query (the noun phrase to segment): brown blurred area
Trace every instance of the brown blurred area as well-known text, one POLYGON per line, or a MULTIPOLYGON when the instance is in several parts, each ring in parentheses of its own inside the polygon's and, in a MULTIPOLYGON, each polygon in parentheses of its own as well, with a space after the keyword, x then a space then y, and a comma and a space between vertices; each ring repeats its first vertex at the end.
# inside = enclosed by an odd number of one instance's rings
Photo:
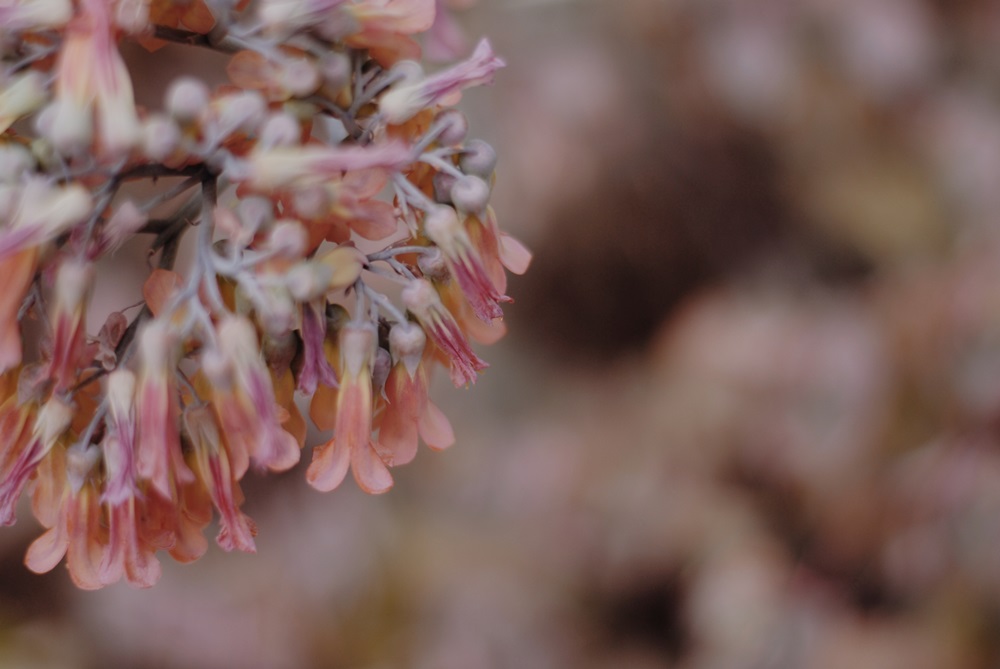
POLYGON ((301 470, 248 482, 246 509, 260 527, 257 556, 227 555, 216 548, 194 565, 165 564, 163 579, 151 592, 117 586, 95 593, 76 592, 62 569, 37 577, 21 566, 24 548, 38 530, 28 516, 0 535, 0 667, 290 667, 457 669, 525 668, 841 669, 989 668, 1000 664, 1000 82, 1000 5, 986 0, 482 0, 462 17, 470 38, 486 33, 509 63, 493 88, 470 91, 463 101, 475 133, 495 144, 501 157, 494 204, 503 225, 535 250, 534 266, 510 285, 509 338, 479 353, 492 364, 473 389, 456 391, 441 379, 434 396, 454 423, 458 444, 395 471, 397 486, 381 498, 363 496, 351 483, 326 496, 307 489, 301 470))

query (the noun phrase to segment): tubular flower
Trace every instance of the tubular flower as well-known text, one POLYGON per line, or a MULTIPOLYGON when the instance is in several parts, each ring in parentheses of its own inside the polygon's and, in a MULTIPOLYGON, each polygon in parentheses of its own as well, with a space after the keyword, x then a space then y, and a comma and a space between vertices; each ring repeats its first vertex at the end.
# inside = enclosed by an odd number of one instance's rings
POLYGON ((156 546, 146 541, 140 536, 139 517, 141 502, 136 498, 139 493, 136 481, 134 457, 136 424, 133 400, 136 386, 135 374, 126 369, 118 369, 108 376, 108 411, 105 436, 101 444, 105 469, 105 482, 100 501, 105 506, 108 528, 108 544, 100 569, 103 583, 113 583, 124 577, 131 586, 150 587, 158 580, 161 570, 159 562, 155 557, 156 546))
POLYGON ((504 61, 495 55, 488 40, 482 39, 469 59, 439 73, 405 82, 385 95, 380 102, 380 111, 390 124, 400 124, 410 119, 423 109, 453 102, 453 97, 463 89, 472 86, 493 83, 495 71, 505 66, 504 61))
POLYGON ((48 374, 55 382, 54 392, 62 392, 69 389, 76 379, 79 359, 85 344, 85 326, 84 319, 94 279, 94 269, 92 265, 81 260, 71 259, 59 266, 56 280, 54 309, 50 318, 53 330, 52 354, 49 364, 48 374))
POLYGON ((115 28, 111 13, 112 5, 106 0, 80 0, 81 13, 70 22, 56 71, 55 110, 50 129, 51 139, 58 150, 67 153, 83 151, 91 145, 95 125, 97 132, 96 146, 99 154, 116 157, 135 147, 141 136, 130 76, 115 43, 115 28))
POLYGON ((58 398, 52 398, 36 411, 32 411, 27 407, 17 405, 16 397, 10 397, 0 409, 0 431, 8 440, 2 456, 2 475, 0 479, 0 525, 12 525, 15 521, 15 506, 29 478, 55 444, 57 440, 69 427, 73 413, 72 407, 58 398))
POLYGON ((212 386, 212 401, 229 445, 233 471, 237 480, 243 476, 251 459, 258 466, 277 471, 288 469, 298 462, 300 453, 296 439, 280 427, 270 375, 263 363, 254 329, 247 319, 231 315, 218 325, 218 339, 226 344, 224 350, 210 350, 203 356, 203 368, 212 386))
POLYGON ((184 428, 193 446, 195 467, 204 486, 208 491, 213 504, 220 514, 220 527, 216 542, 226 551, 236 549, 253 554, 257 550, 253 540, 256 530, 251 520, 238 509, 243 499, 230 464, 229 455, 223 447, 218 425, 211 411, 205 407, 191 407, 184 413, 184 428))
POLYGON ((25 560, 27 567, 38 574, 50 571, 65 557, 71 578, 76 586, 87 591, 108 585, 106 559, 107 545, 103 540, 99 492, 89 470, 93 463, 85 456, 77 457, 62 450, 46 460, 46 470, 42 476, 53 479, 75 480, 76 484, 63 486, 54 523, 29 546, 25 560))
POLYGON ((85 219, 92 207, 92 201, 86 190, 78 184, 66 186, 54 186, 42 177, 30 177, 22 184, 0 184, 0 211, 7 222, 0 230, 0 259, 4 259, 14 254, 49 242, 66 232, 73 226, 85 219))
POLYGON ((341 377, 336 408, 336 422, 333 438, 314 450, 313 460, 307 472, 307 479, 312 486, 321 491, 329 491, 340 485, 350 465, 358 486, 367 492, 376 494, 388 491, 393 482, 386 466, 377 453, 372 436, 372 387, 371 372, 376 346, 376 332, 370 324, 349 323, 340 332, 341 377))
POLYGON ((322 306, 312 303, 307 303, 302 305, 302 319, 301 334, 303 343, 304 359, 302 371, 299 376, 298 389, 310 395, 314 394, 319 384, 329 387, 337 386, 337 376, 324 355, 324 344, 326 336, 326 321, 322 306))
POLYGON ((486 366, 469 343, 494 343, 505 331, 506 273, 525 270, 530 254, 500 229, 489 205, 497 152, 469 134, 470 123, 454 105, 468 86, 490 83, 502 63, 484 39, 467 60, 426 76, 419 62, 422 44, 439 56, 461 50, 448 10, 468 2, 426 0, 0 0, 2 38, 0 81, 0 270, 5 282, 0 304, 0 525, 14 523, 23 491, 43 532, 27 551, 27 566, 41 573, 64 561, 74 583, 89 590, 120 581, 149 588, 161 576, 161 551, 183 563, 207 551, 206 527, 216 518, 221 549, 255 552, 257 529, 243 509, 242 480, 249 469, 284 471, 298 463, 309 432, 328 432, 306 468, 307 483, 324 492, 340 485, 350 469, 361 490, 379 494, 393 487, 391 468, 412 460, 421 442, 440 450, 456 441, 450 423, 429 397, 437 367, 447 368, 455 386, 469 385, 486 366), (154 52, 169 41, 178 49, 209 48, 227 59, 225 86, 188 71, 137 107, 126 54, 138 44, 154 52), (137 280, 142 303, 109 304, 113 256, 145 242, 150 270, 137 280))
POLYGON ((146 326, 140 337, 139 351, 140 363, 137 391, 137 413, 139 429, 136 450, 136 471, 140 479, 147 480, 158 494, 169 500, 177 500, 177 485, 192 482, 195 477, 185 463, 181 450, 177 424, 178 417, 177 392, 174 369, 177 344, 167 321, 155 320, 146 326))
POLYGON ((448 267, 464 293, 477 317, 486 322, 504 316, 498 303, 512 301, 501 293, 487 269, 479 250, 473 243, 465 227, 451 207, 439 206, 428 213, 425 219, 425 231, 429 239, 441 249, 448 267))
POLYGON ((452 382, 457 387, 475 383, 477 372, 490 366, 475 354, 451 313, 446 309, 433 285, 425 279, 418 279, 410 282, 402 292, 403 303, 424 329, 449 362, 452 382))
POLYGON ((416 454, 419 436, 433 449, 440 450, 451 446, 454 441, 454 434, 446 417, 428 398, 428 375, 422 360, 426 338, 421 328, 412 323, 402 323, 394 326, 389 334, 390 349, 395 362, 385 382, 385 405, 377 420, 379 432, 377 447, 379 454, 388 465, 395 466, 409 463, 416 454))

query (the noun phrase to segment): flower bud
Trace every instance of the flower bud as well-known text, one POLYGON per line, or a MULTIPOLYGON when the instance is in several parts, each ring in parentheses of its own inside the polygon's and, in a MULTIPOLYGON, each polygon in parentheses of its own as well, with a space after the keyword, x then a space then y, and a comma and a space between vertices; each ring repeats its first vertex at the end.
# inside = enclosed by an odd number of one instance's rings
POLYGON ((165 107, 168 113, 182 123, 194 122, 209 103, 210 92, 206 84, 200 80, 192 77, 182 77, 173 81, 168 89, 165 100, 165 107))
POLYGON ((490 187, 484 180, 476 176, 467 175, 456 180, 450 191, 451 200, 459 211, 477 214, 483 212, 488 204, 490 193, 490 187))
POLYGON ((448 146, 454 146, 460 144, 465 138, 469 129, 469 124, 467 118, 461 111, 454 109, 448 109, 438 114, 434 123, 444 126, 439 134, 437 140, 441 145, 448 146))
POLYGON ((276 146, 289 146, 298 143, 302 134, 301 127, 297 119, 290 114, 283 112, 279 112, 268 116, 260 132, 259 145, 268 148, 276 146))
POLYGON ((491 145, 480 139, 473 139, 466 144, 459 158, 459 167, 467 174, 478 176, 487 179, 492 175, 497 163, 497 154, 491 145))
POLYGON ((35 160, 29 150, 20 144, 10 143, 0 144, 0 182, 11 183, 19 181, 22 176, 34 167, 35 160))
POLYGON ((286 286, 292 298, 299 302, 309 302, 324 295, 333 275, 333 268, 321 262, 303 261, 292 267, 284 277, 286 286))
POLYGON ((141 148, 143 155, 155 162, 163 162, 173 154, 180 145, 181 137, 181 130, 171 118, 159 115, 152 115, 142 123, 142 133, 141 148))
POLYGON ((449 241, 458 231, 461 224, 455 210, 448 206, 437 206, 426 213, 424 220, 424 231, 428 238, 438 246, 447 245, 449 241))
POLYGON ((432 181, 435 201, 441 204, 451 204, 451 190, 457 180, 455 176, 447 172, 442 171, 434 174, 432 181))
POLYGON ((424 277, 433 280, 442 281, 450 275, 447 266, 444 256, 438 248, 435 247, 420 255, 417 262, 418 266, 424 277))
POLYGON ((315 92, 321 84, 321 74, 314 61, 304 58, 291 58, 281 64, 281 84, 287 92, 296 97, 305 97, 315 92))
POLYGON ((414 375, 419 364, 426 344, 426 336, 422 328, 411 322, 405 322, 394 325, 389 333, 389 344, 393 359, 398 363, 403 363, 410 376, 414 375))
POLYGON ((352 69, 350 59, 347 55, 341 52, 332 52, 324 54, 319 63, 321 73, 325 84, 334 90, 339 90, 350 83, 352 73, 352 69))
POLYGON ((291 258, 298 258, 302 256, 305 250, 308 239, 307 233, 303 226, 297 221, 289 219, 284 219, 276 222, 267 241, 267 248, 282 257, 291 258))

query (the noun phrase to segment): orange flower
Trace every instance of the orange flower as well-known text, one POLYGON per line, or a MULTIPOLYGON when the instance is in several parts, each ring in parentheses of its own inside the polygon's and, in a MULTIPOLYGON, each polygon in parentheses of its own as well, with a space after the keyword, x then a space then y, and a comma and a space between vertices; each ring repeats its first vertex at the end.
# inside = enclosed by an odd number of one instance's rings
POLYGON ((22 357, 22 345, 20 323, 17 316, 26 293, 34 278, 38 253, 36 248, 30 247, 0 260, 0 276, 4 277, 5 286, 0 295, 0 373, 6 372, 20 364, 22 357))
POLYGON ((335 433, 332 439, 314 450, 312 462, 307 471, 307 481, 319 491, 329 491, 340 485, 350 467, 360 488, 372 494, 382 493, 391 488, 393 482, 385 463, 380 459, 372 439, 372 406, 373 394, 371 371, 376 348, 376 328, 370 323, 347 323, 340 332, 341 380, 337 396, 335 433))

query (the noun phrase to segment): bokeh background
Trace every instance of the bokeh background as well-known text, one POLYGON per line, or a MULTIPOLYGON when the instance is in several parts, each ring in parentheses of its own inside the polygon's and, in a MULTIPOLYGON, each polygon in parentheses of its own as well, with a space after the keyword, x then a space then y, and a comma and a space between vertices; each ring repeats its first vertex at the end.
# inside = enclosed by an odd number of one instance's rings
POLYGON ((1000 4, 991 0, 482 0, 460 17, 470 39, 486 33, 509 63, 493 88, 471 91, 463 101, 475 133, 496 145, 501 156, 494 204, 504 225, 536 251, 534 267, 512 283, 508 339, 479 353, 493 364, 473 389, 457 391, 441 379, 434 396, 454 422, 459 443, 398 470, 393 492, 367 497, 350 482, 330 495, 315 494, 297 471, 247 482, 248 511, 260 528, 256 557, 211 551, 192 566, 164 562, 164 577, 151 592, 116 586, 92 594, 74 591, 64 570, 36 577, 22 566, 23 551, 38 529, 28 520, 0 533, 0 667, 552 669, 848 669, 990 668, 1000 664, 1000 4))

